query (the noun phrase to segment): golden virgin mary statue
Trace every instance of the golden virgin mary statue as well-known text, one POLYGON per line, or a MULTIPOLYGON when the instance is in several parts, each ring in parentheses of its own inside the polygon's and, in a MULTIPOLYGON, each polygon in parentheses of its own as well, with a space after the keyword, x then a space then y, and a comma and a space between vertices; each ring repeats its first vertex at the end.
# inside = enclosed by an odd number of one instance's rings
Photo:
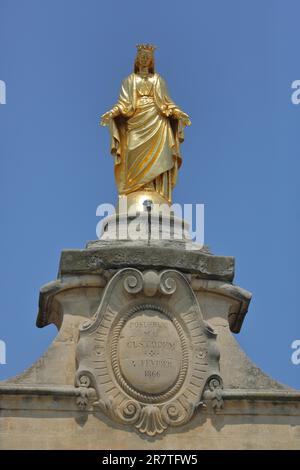
POLYGON ((137 198, 139 194, 151 193, 154 202, 162 202, 171 203, 172 190, 176 183, 178 170, 181 165, 180 145, 184 139, 183 128, 191 123, 188 115, 181 110, 170 98, 164 79, 154 70, 154 53, 155 47, 149 44, 142 44, 137 46, 137 53, 134 66, 134 72, 123 80, 118 101, 114 107, 102 116, 101 124, 109 127, 111 138, 111 151, 115 161, 115 176, 119 194, 137 198))

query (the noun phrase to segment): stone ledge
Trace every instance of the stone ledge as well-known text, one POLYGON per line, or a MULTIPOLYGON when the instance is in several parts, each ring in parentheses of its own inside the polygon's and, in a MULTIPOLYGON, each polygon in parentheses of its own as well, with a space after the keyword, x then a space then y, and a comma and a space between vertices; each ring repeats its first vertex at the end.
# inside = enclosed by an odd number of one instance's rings
POLYGON ((269 401, 273 402, 277 401, 282 402, 291 401, 300 403, 300 391, 278 390, 246 390, 233 389, 229 390, 224 390, 223 395, 224 400, 228 401, 231 400, 235 401, 236 400, 259 401, 269 401))
POLYGON ((72 386, 35 386, 24 384, 12 384, 6 385, 0 383, 0 398, 2 394, 3 395, 24 395, 41 396, 39 395, 46 396, 55 396, 74 397, 76 394, 77 388, 72 386))
POLYGON ((103 243, 102 241, 102 246, 97 246, 97 248, 62 250, 59 271, 59 277, 63 275, 86 274, 101 274, 104 270, 111 269, 121 269, 125 267, 135 267, 141 269, 176 269, 185 272, 195 274, 204 279, 211 279, 232 282, 234 275, 234 257, 214 256, 202 250, 193 250, 185 249, 182 244, 173 244, 164 243, 147 245, 130 242, 113 242, 103 243))
MULTIPOLYGON (((280 390, 262 390, 240 389, 225 389, 223 392, 223 397, 224 401, 238 401, 242 400, 247 401, 260 401, 281 402, 295 402, 300 404, 300 391, 280 390)), ((9 395, 13 396, 18 395, 33 396, 74 397, 78 395, 78 388, 71 386, 36 386, 24 384, 10 384, 8 385, 0 383, 0 399, 2 395, 8 396, 9 395)))

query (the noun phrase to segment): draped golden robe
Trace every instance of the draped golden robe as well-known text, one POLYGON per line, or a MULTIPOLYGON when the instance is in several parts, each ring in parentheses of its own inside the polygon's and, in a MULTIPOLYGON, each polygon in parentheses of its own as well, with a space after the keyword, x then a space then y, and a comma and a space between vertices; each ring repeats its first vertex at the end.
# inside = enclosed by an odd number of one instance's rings
POLYGON ((181 119, 169 117, 165 114, 166 108, 179 110, 169 96, 165 82, 161 76, 156 73, 146 78, 141 77, 137 74, 133 73, 123 80, 119 100, 114 108, 118 107, 120 114, 109 122, 111 138, 111 152, 115 159, 115 176, 119 194, 124 195, 140 190, 156 191, 168 201, 171 202, 171 192, 176 183, 178 170, 181 165, 180 144, 184 139, 183 130, 184 126, 181 119))

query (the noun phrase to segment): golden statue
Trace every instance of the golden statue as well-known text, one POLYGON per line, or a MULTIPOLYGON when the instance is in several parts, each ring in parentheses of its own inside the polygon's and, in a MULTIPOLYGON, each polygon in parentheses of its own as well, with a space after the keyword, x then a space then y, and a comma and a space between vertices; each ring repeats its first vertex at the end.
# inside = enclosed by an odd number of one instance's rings
POLYGON ((154 69, 154 46, 147 44, 137 45, 137 53, 134 66, 134 72, 123 80, 118 101, 114 107, 102 116, 101 124, 109 127, 111 138, 111 152, 115 160, 115 176, 119 195, 131 196, 132 200, 137 200, 139 195, 151 192, 152 199, 157 202, 171 203, 172 190, 176 183, 178 170, 181 165, 180 145, 184 139, 183 128, 191 124, 189 116, 185 113, 171 100, 164 80, 154 69))

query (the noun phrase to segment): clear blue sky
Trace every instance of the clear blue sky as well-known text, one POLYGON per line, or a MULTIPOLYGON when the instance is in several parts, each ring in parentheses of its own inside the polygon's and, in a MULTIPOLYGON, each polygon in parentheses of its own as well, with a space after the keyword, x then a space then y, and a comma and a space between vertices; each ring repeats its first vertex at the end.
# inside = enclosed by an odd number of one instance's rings
POLYGON ((236 256, 235 283, 253 292, 253 299, 241 333, 236 338, 253 361, 275 378, 300 389, 300 367, 291 363, 291 342, 300 338, 299 279, 300 260, 299 239, 300 106, 291 103, 291 83, 300 78, 299 57, 300 1, 254 0, 163 0, 140 1, 60 0, 0 0, 0 78, 7 84, 7 105, 0 105, 0 158, 1 255, 0 338, 7 342, 7 365, 0 365, 0 379, 12 376, 29 366, 45 351, 57 332, 53 326, 38 330, 35 325, 40 286, 56 278, 61 249, 82 248, 87 240, 96 238, 96 208, 98 204, 117 200, 107 130, 98 127, 99 116, 113 104, 117 97, 121 79, 132 71, 136 42, 151 42, 157 45, 156 68, 167 80, 172 97, 192 118, 193 125, 187 131, 183 149, 184 161, 174 198, 179 203, 205 203, 206 242, 216 254, 236 256))

